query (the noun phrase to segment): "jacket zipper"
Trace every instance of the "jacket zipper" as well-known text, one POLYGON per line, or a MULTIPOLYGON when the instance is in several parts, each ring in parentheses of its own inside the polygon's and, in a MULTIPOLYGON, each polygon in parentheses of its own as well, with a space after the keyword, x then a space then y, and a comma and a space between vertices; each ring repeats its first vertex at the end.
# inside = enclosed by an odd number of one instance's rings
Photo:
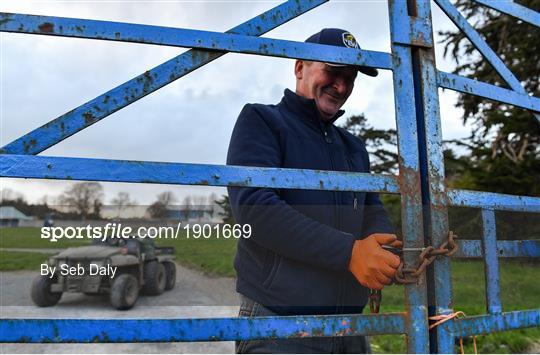
MULTIPOLYGON (((323 122, 319 122, 321 130, 324 136, 324 139, 327 144, 332 144, 332 140, 328 133, 327 129, 324 123, 323 122)), ((333 157, 332 159, 332 154, 329 148, 327 148, 328 150, 327 149, 329 156, 331 165, 331 169, 329 170, 333 170, 335 169, 334 164, 333 157)), ((338 196, 336 191, 334 191, 334 201, 337 207, 338 203, 338 196)), ((339 217, 339 208, 337 208, 337 214, 339 217)), ((338 225, 339 223, 339 218, 338 220, 338 225)))
MULTIPOLYGON (((334 197, 336 213, 337 223, 337 227, 340 231, 341 229, 341 216, 340 209, 341 201, 339 198, 338 192, 334 190, 334 197)), ((324 123, 320 122, 320 126, 322 131, 324 135, 325 142, 328 144, 332 144, 332 140, 328 133, 326 126, 324 123)), ((335 166, 334 161, 332 157, 332 153, 330 149, 328 151, 330 159, 331 166, 331 170, 335 170, 335 166)))
POLYGON ((325 127, 323 130, 325 138, 326 143, 331 144, 332 142, 331 138, 328 135, 328 133, 325 127))
MULTIPOLYGON (((358 206, 358 201, 355 190, 352 192, 353 196, 353 209, 356 210, 357 210, 358 206)), ((352 163, 352 162, 347 155, 346 159, 348 166, 350 172, 353 172, 352 163)))
MULTIPOLYGON (((338 283, 338 289, 336 309, 337 314, 342 312, 344 300, 343 302, 344 294, 344 286, 343 277, 340 277, 338 283)), ((342 229, 341 213, 340 212, 341 201, 339 198, 338 192, 334 190, 334 197, 336 209, 336 214, 338 231, 342 229)), ((332 144, 332 140, 328 133, 328 132, 324 123, 321 123, 321 128, 324 135, 325 142, 328 144, 332 144)), ((331 170, 335 170, 334 162, 333 160, 331 151, 329 149, 329 153, 331 165, 331 170)))

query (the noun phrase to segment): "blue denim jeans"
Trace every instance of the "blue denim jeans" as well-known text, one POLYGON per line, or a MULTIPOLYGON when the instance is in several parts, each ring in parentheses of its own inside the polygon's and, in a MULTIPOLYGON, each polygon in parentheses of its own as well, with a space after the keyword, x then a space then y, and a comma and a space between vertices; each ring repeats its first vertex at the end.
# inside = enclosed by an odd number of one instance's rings
MULTIPOLYGON (((371 350, 368 339, 364 336, 347 336, 343 337, 300 338, 288 339, 275 339, 236 341, 235 350, 237 354, 256 353, 260 354, 281 353, 371 353, 371 350)), ((239 313, 239 317, 250 317, 279 316, 275 313, 256 302, 240 294, 241 300, 241 305, 239 313)))

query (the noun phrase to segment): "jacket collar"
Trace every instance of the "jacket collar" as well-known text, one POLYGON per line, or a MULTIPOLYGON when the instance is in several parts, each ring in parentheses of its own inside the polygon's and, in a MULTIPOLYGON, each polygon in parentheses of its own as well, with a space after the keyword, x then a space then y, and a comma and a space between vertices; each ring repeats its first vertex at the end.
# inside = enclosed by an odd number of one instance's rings
POLYGON ((327 121, 322 121, 314 99, 310 99, 300 96, 288 89, 285 89, 283 98, 281 104, 285 105, 289 110, 301 117, 315 123, 325 123, 326 125, 330 125, 335 122, 338 118, 342 116, 345 112, 344 110, 339 110, 333 118, 327 121))

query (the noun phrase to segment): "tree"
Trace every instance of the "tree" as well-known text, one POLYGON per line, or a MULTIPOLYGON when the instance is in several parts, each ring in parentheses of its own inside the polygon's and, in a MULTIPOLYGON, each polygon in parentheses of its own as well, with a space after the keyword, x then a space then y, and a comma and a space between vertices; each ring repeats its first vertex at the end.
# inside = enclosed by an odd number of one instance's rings
POLYGON ((125 192, 119 192, 116 197, 111 200, 111 204, 117 207, 118 211, 118 213, 117 217, 119 217, 122 210, 137 203, 133 200, 131 200, 129 193, 125 192))
POLYGON ((221 199, 213 201, 217 204, 217 205, 221 207, 222 211, 218 214, 223 217, 223 223, 226 224, 232 225, 236 223, 233 214, 228 195, 223 195, 221 199))
MULTIPOLYGON (((467 156, 467 167, 455 182, 458 187, 512 194, 540 196, 540 125, 535 117, 528 111, 509 105, 480 98, 472 95, 460 94, 457 105, 464 110, 463 121, 472 123, 473 129, 469 138, 455 143, 467 148, 471 154, 467 156)), ((466 18, 474 21, 477 30, 523 85, 526 91, 538 97, 540 93, 540 32, 539 28, 470 1, 458 0, 456 5, 463 13, 466 18)), ((505 82, 484 58, 478 55, 473 44, 467 41, 462 32, 447 31, 439 33, 444 37, 445 55, 451 55, 457 65, 454 73, 478 80, 508 88, 505 82)), ((540 0, 523 0, 518 3, 540 12, 540 0)))
POLYGON ((182 204, 182 208, 181 210, 185 220, 189 220, 190 215, 190 211, 193 209, 193 205, 191 195, 190 197, 189 195, 185 197, 182 204))
POLYGON ((49 198, 47 194, 45 194, 38 202, 43 205, 48 205, 49 198))
POLYGON ((205 212, 209 209, 204 207, 206 207, 207 197, 203 195, 196 195, 191 197, 192 203, 192 210, 194 210, 194 213, 192 213, 192 217, 195 213, 195 217, 196 217, 198 222, 200 222, 204 219, 205 215, 205 212))
POLYGON ((207 201, 207 197, 203 195, 195 195, 197 196, 192 196, 191 199, 193 203, 193 206, 197 206, 198 209, 202 209, 205 205, 207 201))
POLYGON ((396 174, 398 170, 397 139, 397 135, 396 130, 392 129, 385 130, 381 129, 376 129, 367 124, 367 119, 364 114, 351 116, 347 118, 345 123, 342 127, 346 129, 351 133, 364 141, 367 149, 370 154, 371 171, 375 173, 389 173, 396 174))
POLYGON ((60 203, 70 206, 78 215, 84 219, 89 217, 98 218, 104 195, 102 184, 95 182, 79 182, 81 183, 76 183, 66 189, 64 193, 59 198, 60 203))
POLYGON ((216 213, 216 208, 217 206, 216 201, 218 197, 216 193, 212 192, 208 197, 208 202, 207 202, 209 213, 210 211, 210 218, 213 218, 215 213, 216 213))
POLYGON ((172 192, 166 191, 167 192, 160 193, 157 197, 157 201, 151 204, 147 209, 148 214, 153 218, 166 218, 168 214, 168 209, 176 200, 176 198, 172 192))
POLYGON ((4 188, 0 190, 0 203, 3 203, 7 201, 15 201, 19 200, 20 201, 25 201, 24 197, 21 193, 13 191, 12 189, 8 188, 4 188))

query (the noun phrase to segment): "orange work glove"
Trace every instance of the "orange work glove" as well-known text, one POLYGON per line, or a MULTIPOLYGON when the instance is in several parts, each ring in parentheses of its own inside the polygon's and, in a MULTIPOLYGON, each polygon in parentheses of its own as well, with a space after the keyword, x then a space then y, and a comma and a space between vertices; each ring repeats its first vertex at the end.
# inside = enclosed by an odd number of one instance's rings
POLYGON ((383 249, 381 245, 389 245, 397 248, 401 248, 402 244, 394 234, 373 234, 362 240, 356 240, 353 246, 352 254, 349 265, 349 269, 362 285, 371 289, 379 290, 391 283, 393 278, 400 263, 399 257, 390 252, 383 249))

